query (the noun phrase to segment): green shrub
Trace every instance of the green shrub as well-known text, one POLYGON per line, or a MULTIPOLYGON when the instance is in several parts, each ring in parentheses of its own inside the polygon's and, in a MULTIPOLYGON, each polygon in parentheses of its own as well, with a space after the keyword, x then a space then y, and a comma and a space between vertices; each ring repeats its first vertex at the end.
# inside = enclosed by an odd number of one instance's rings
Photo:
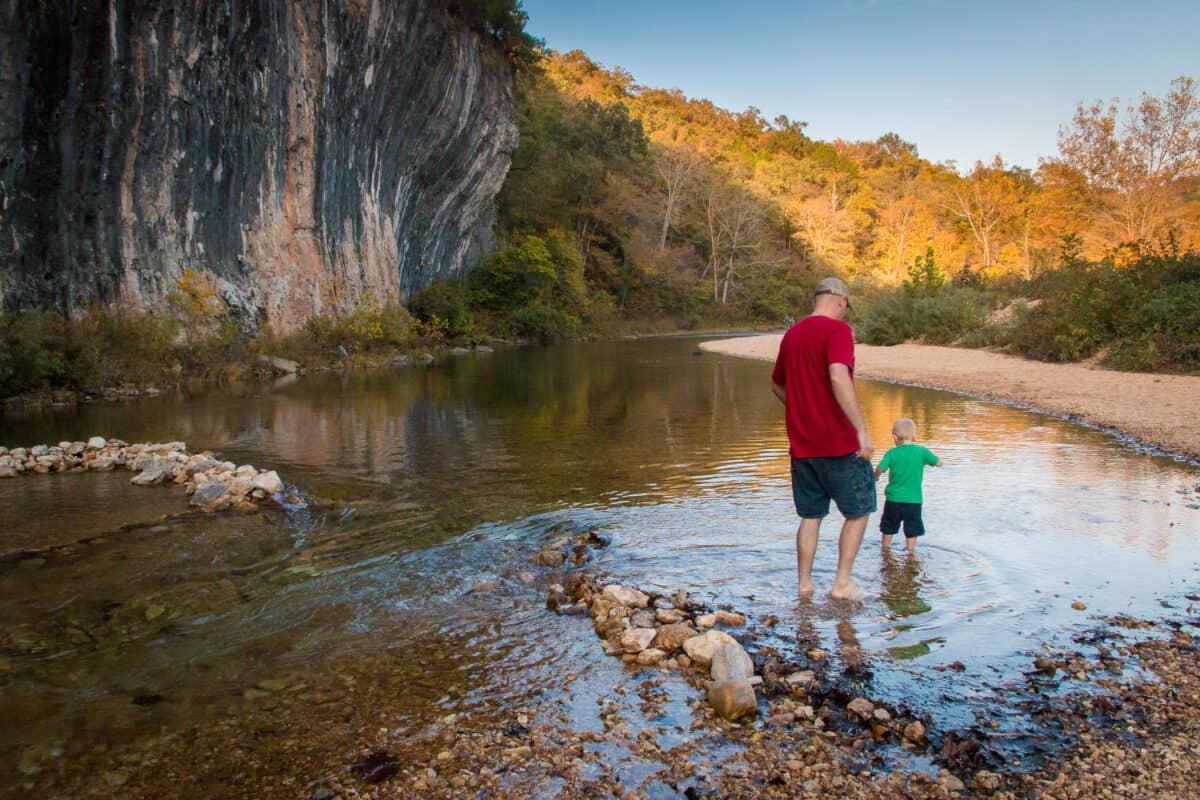
POLYGON ((518 335, 545 343, 555 342, 578 335, 580 324, 579 318, 562 309, 548 306, 540 302, 535 302, 516 311, 512 316, 512 323, 515 331, 518 335))

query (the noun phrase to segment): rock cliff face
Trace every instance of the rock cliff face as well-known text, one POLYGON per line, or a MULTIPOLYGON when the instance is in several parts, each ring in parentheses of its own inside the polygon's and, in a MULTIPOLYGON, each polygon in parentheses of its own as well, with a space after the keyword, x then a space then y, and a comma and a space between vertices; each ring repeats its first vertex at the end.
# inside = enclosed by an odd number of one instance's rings
POLYGON ((185 269, 209 273, 240 321, 290 331, 314 314, 349 306, 368 291, 380 299, 398 299, 433 279, 463 270, 489 247, 494 197, 504 180, 517 137, 511 67, 497 46, 447 9, 446 0, 0 0, 0 303, 5 308, 54 307, 70 313, 95 303, 144 308, 161 307, 185 269))

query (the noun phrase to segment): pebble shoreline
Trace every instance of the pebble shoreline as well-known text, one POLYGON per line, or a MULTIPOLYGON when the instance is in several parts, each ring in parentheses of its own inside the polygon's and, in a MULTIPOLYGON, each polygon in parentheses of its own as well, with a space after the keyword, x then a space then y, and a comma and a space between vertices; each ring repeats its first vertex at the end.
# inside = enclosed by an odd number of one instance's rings
POLYGON ((285 493, 284 483, 276 471, 262 471, 251 465, 240 465, 220 459, 211 452, 189 453, 186 444, 180 441, 132 443, 94 435, 86 441, 60 442, 56 445, 43 444, 10 449, 0 446, 0 479, 56 473, 107 472, 121 469, 138 473, 129 481, 137 486, 180 485, 189 497, 189 508, 203 512, 252 508, 264 505, 301 504, 299 497, 285 493))

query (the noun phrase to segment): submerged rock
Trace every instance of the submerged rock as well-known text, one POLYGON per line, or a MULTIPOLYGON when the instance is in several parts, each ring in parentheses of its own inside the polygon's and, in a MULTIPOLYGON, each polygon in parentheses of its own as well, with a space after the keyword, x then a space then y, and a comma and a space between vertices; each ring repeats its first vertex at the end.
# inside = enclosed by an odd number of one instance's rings
POLYGON ((717 715, 728 720, 735 720, 758 713, 757 698, 753 687, 749 681, 739 680, 731 681, 716 681, 709 683, 707 697, 709 704, 717 715))

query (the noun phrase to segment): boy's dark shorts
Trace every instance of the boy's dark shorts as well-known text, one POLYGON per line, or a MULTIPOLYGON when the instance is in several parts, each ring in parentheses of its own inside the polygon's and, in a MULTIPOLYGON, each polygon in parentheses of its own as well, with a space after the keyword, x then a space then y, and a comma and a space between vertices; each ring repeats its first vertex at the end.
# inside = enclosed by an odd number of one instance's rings
POLYGON ((835 502, 841 514, 849 520, 877 511, 875 479, 871 463, 852 453, 841 457, 791 458, 792 491, 796 512, 803 519, 821 518, 828 515, 831 499, 835 502))
POLYGON ((893 535, 899 531, 902 522, 905 538, 914 538, 924 535, 925 531, 921 515, 922 504, 918 503, 895 502, 890 500, 885 500, 880 526, 881 533, 885 535, 893 535))

